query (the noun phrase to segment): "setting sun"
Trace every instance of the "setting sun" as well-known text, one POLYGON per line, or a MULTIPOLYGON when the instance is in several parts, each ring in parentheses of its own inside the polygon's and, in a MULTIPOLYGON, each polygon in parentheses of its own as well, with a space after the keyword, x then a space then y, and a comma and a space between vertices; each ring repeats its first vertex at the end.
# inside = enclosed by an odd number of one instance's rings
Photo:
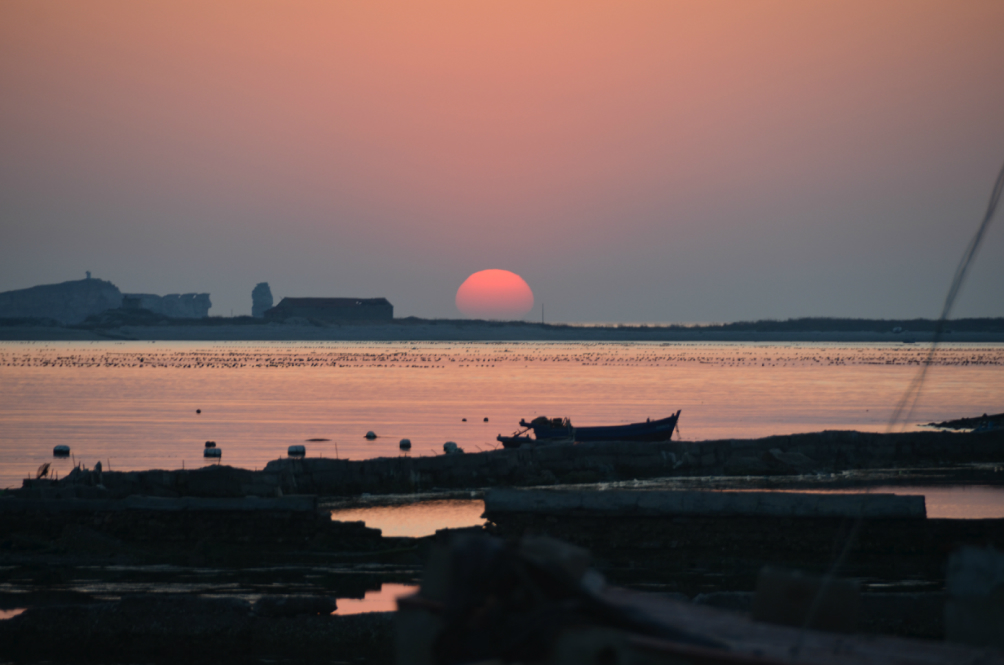
POLYGON ((518 275, 509 271, 497 269, 489 269, 477 272, 468 277, 459 288, 456 295, 456 306, 465 315, 477 318, 492 319, 504 319, 519 318, 531 311, 534 305, 534 296, 528 284, 518 275))

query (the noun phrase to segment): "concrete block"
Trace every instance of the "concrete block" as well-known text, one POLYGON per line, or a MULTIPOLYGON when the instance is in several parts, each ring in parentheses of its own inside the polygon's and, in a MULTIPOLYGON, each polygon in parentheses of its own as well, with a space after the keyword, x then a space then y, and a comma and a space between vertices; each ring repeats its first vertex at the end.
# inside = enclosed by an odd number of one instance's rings
POLYGON ((485 496, 486 512, 561 514, 573 510, 606 515, 635 514, 672 516, 677 515, 739 515, 806 518, 819 517, 920 518, 926 515, 923 498, 918 496, 870 495, 846 495, 776 492, 658 491, 570 491, 492 490, 485 496))
POLYGON ((652 514, 659 515, 680 513, 682 506, 683 493, 643 492, 635 492, 634 504, 638 511, 644 514, 652 514))
POLYGON ((727 514, 748 515, 757 513, 759 509, 759 493, 735 492, 729 492, 727 493, 722 493, 721 500, 722 500, 721 511, 727 514))
POLYGON ((662 467, 664 463, 663 457, 657 455, 647 454, 622 459, 620 463, 624 468, 635 469, 656 469, 662 467))
POLYGON ((787 516, 794 515, 798 509, 798 502, 803 501, 805 497, 801 494, 789 493, 775 493, 763 492, 758 494, 757 514, 764 514, 774 516, 787 516))
POLYGON ((259 498, 255 497, 239 498, 213 498, 183 497, 175 499, 141 496, 131 496, 119 502, 121 509, 172 512, 182 511, 205 512, 236 511, 244 512, 253 511, 313 512, 317 506, 316 496, 290 496, 278 498, 259 498))
POLYGON ((579 505, 580 510, 594 512, 634 512, 637 508, 637 498, 628 496, 631 492, 617 491, 604 491, 602 492, 584 492, 580 494, 581 498, 579 505))

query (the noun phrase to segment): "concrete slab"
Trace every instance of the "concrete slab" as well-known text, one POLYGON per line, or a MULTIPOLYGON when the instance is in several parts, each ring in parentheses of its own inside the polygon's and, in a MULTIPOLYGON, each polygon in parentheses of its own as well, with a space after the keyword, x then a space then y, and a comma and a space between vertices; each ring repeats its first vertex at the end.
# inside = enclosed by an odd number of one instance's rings
POLYGON ((497 489, 485 494, 486 514, 518 513, 559 514, 575 511, 584 511, 607 515, 736 515, 798 517, 926 518, 924 496, 900 496, 888 494, 831 494, 780 492, 660 491, 632 490, 596 491, 561 491, 497 489))

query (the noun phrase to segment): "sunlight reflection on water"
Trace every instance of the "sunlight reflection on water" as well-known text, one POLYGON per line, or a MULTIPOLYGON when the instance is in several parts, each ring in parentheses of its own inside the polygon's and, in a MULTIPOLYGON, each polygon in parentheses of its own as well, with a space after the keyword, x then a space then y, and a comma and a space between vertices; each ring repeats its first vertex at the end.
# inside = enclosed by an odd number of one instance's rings
POLYGON ((485 521, 481 516, 484 511, 484 502, 480 500, 436 500, 401 505, 353 508, 331 510, 332 520, 345 521, 364 521, 368 527, 381 529, 382 535, 390 537, 422 537, 432 535, 438 530, 448 528, 459 528, 484 525, 485 521))
MULTIPOLYGON (((512 433, 520 419, 543 415, 568 417, 578 425, 616 424, 663 417, 681 408, 680 435, 687 440, 747 438, 831 429, 884 431, 891 412, 927 351, 920 345, 823 343, 449 343, 71 342, 33 343, 1 342, 0 347, 0 487, 13 487, 47 461, 61 477, 78 461, 91 468, 99 459, 107 470, 201 468, 204 441, 217 441, 223 464, 255 469, 285 454, 289 444, 306 444, 307 455, 356 459, 399 455, 398 440, 411 438, 413 455, 441 454, 444 441, 455 441, 470 452, 496 448, 495 435, 512 433), (71 458, 52 459, 55 444, 70 445, 71 458), (368 429, 378 433, 375 441, 362 438, 368 429)), ((1004 354, 1003 344, 947 344, 940 349, 913 421, 919 423, 991 412, 1004 402, 1004 382, 999 380, 1004 354)))
POLYGON ((383 583, 379 591, 367 591, 363 599, 337 599, 337 608, 333 615, 346 615, 373 612, 392 612, 397 610, 396 602, 397 598, 417 592, 419 587, 415 585, 407 585, 388 583, 383 583))

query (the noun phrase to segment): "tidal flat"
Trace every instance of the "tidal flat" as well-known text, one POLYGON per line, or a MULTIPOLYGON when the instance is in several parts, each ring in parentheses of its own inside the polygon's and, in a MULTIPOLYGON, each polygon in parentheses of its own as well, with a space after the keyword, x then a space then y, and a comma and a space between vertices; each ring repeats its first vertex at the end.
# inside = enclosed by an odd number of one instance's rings
MULTIPOLYGON (((397 443, 406 437, 413 443, 409 457, 441 455, 445 441, 454 441, 468 452, 495 450, 497 434, 512 434, 520 421, 541 415, 567 417, 580 426, 637 422, 682 410, 676 441, 741 439, 832 430, 887 432, 892 412, 929 351, 922 346, 897 343, 689 343, 229 342, 103 342, 0 342, 0 487, 15 487, 49 461, 52 472, 63 477, 79 462, 91 468, 99 460, 109 470, 200 468, 207 463, 202 454, 205 441, 217 442, 223 464, 257 470, 286 453, 289 445, 305 445, 307 458, 359 460, 402 455, 397 443), (51 452, 57 443, 71 447, 70 457, 54 460, 51 452)), ((1000 412, 1004 399, 1004 344, 951 344, 940 347, 907 429, 920 432, 927 424, 961 416, 1000 412)))

